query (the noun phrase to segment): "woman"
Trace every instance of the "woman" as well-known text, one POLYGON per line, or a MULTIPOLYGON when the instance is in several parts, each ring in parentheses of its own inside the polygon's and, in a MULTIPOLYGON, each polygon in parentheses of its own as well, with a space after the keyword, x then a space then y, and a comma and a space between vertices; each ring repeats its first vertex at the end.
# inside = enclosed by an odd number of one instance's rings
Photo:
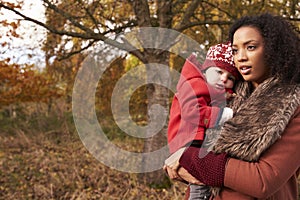
POLYGON ((221 188, 220 192, 215 195, 213 199, 241 200, 248 199, 261 199, 294 200, 298 199, 297 177, 300 171, 300 154, 298 153, 300 141, 300 48, 299 35, 292 26, 280 17, 267 14, 263 14, 258 16, 244 17, 234 23, 229 34, 232 45, 235 65, 245 80, 237 84, 236 91, 237 95, 232 102, 232 108, 234 112, 234 117, 225 123, 219 137, 214 145, 213 152, 208 152, 205 157, 199 156, 199 148, 189 147, 179 160, 179 167, 171 168, 166 166, 165 168, 172 179, 184 179, 188 182, 201 183, 221 188))

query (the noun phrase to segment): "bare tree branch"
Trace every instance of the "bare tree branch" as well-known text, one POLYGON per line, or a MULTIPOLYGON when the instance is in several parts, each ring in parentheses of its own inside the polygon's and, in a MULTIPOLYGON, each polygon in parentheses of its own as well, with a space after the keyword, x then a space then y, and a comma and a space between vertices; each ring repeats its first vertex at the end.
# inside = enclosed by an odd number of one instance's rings
POLYGON ((79 53, 84 52, 82 51, 86 50, 92 46, 95 42, 96 41, 90 41, 89 44, 79 50, 75 51, 72 51, 63 56, 59 57, 58 59, 59 61, 70 58, 72 56, 79 53))
POLYGON ((135 15, 137 19, 137 22, 138 26, 143 27, 150 27, 151 25, 151 21, 150 12, 147 0, 132 0, 128 2, 130 2, 134 10, 135 15))
POLYGON ((94 25, 95 28, 97 28, 98 32, 102 32, 99 30, 99 24, 101 24, 93 15, 87 7, 82 4, 84 3, 80 0, 77 1, 80 2, 83 6, 83 8, 89 17, 92 21, 94 25))
POLYGON ((178 25, 173 28, 176 30, 184 30, 183 27, 189 27, 188 24, 190 23, 190 19, 192 15, 193 15, 195 10, 196 10, 199 5, 199 3, 202 1, 197 0, 193 0, 190 4, 183 16, 182 19, 178 25))
POLYGON ((290 21, 300 22, 300 18, 294 18, 290 17, 286 17, 284 18, 290 21))
POLYGON ((215 8, 224 13, 232 19, 233 18, 234 18, 228 11, 223 9, 219 6, 212 3, 208 1, 202 1, 205 3, 209 5, 214 8, 215 8))
POLYGON ((180 29, 176 29, 177 31, 182 32, 182 31, 195 26, 208 25, 228 25, 232 24, 232 21, 198 21, 196 22, 191 22, 187 24, 180 27, 178 28, 180 29))
POLYGON ((74 20, 74 16, 68 14, 67 12, 63 11, 53 4, 47 0, 42 0, 49 6, 47 7, 53 10, 57 13, 59 14, 68 20, 75 26, 89 34, 93 34, 94 32, 90 29, 82 25, 76 21, 74 20))
POLYGON ((95 41, 105 41, 105 43, 126 51, 130 50, 131 48, 126 45, 123 44, 111 39, 100 33, 96 33, 89 31, 85 33, 81 33, 75 32, 70 31, 58 30, 52 27, 47 25, 44 23, 32 18, 27 16, 16 10, 7 6, 1 2, 0 3, 0 7, 4 8, 13 12, 19 16, 20 16, 25 20, 32 22, 46 29, 51 33, 63 36, 64 35, 88 40, 91 39, 95 41))
POLYGON ((158 10, 159 26, 163 28, 171 28, 172 26, 172 0, 167 0, 163 1, 158 1, 158 10))

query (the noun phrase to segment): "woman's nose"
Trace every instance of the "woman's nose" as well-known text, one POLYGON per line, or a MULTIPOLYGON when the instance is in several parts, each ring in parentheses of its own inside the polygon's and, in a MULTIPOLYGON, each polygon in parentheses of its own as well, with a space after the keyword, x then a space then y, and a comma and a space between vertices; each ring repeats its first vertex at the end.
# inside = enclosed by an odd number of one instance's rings
POLYGON ((237 60, 238 61, 242 61, 247 59, 246 52, 243 50, 239 50, 235 56, 234 56, 237 60))

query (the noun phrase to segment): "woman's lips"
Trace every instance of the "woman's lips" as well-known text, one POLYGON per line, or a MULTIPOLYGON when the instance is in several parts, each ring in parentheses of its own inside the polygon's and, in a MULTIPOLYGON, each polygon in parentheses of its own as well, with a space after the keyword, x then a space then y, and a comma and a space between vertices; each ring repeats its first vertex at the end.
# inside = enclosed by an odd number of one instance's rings
POLYGON ((243 75, 246 75, 250 73, 251 69, 251 67, 249 66, 242 66, 238 69, 240 69, 240 73, 243 75))

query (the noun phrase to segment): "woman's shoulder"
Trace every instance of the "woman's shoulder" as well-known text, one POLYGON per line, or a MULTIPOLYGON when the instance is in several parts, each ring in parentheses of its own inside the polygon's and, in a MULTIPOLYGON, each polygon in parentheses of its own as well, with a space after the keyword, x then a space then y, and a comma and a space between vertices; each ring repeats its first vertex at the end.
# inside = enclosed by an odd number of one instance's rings
POLYGON ((299 105, 292 117, 293 118, 300 118, 300 105, 299 105))
POLYGON ((300 119, 300 84, 297 84, 295 88, 295 92, 296 98, 295 98, 297 102, 298 106, 296 109, 296 111, 294 113, 293 117, 299 117, 300 119))

